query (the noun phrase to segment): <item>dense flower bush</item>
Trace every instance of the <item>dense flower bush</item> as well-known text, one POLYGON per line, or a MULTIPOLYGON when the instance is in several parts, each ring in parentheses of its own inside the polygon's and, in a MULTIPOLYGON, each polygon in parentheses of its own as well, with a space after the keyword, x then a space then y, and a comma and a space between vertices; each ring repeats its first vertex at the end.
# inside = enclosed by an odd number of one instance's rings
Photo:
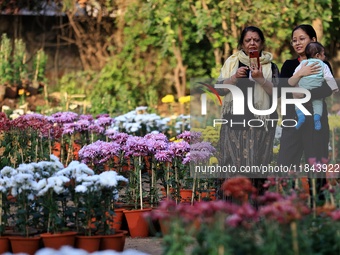
POLYGON ((24 164, 20 164, 17 168, 5 167, 0 171, 0 182, 3 186, 1 190, 3 196, 14 198, 8 201, 2 200, 0 207, 3 209, 0 217, 5 216, 6 221, 0 220, 4 226, 12 226, 15 232, 28 236, 36 233, 31 230, 38 232, 47 232, 52 233, 61 232, 67 229, 74 228, 77 232, 88 231, 89 223, 93 217, 95 218, 99 217, 105 225, 106 222, 105 217, 106 213, 114 208, 114 203, 118 198, 118 193, 119 181, 128 182, 128 180, 114 171, 106 171, 98 175, 86 165, 77 161, 73 161, 66 167, 61 163, 57 157, 51 155, 49 161, 43 161, 24 164))
MULTIPOLYGON (((340 250, 340 236, 339 232, 340 222, 340 204, 334 204, 327 199, 324 205, 313 210, 306 199, 298 190, 288 189, 284 192, 275 192, 268 190, 264 195, 256 196, 255 189, 246 177, 238 177, 227 181, 221 186, 225 193, 233 198, 229 201, 222 200, 206 202, 198 202, 193 205, 183 204, 176 205, 174 201, 167 200, 162 202, 157 211, 152 212, 149 216, 160 221, 169 223, 169 231, 164 237, 165 254, 185 254, 188 248, 192 249, 192 254, 329 254, 337 254, 340 250)), ((330 187, 325 187, 325 192, 339 197, 339 183, 330 187)))

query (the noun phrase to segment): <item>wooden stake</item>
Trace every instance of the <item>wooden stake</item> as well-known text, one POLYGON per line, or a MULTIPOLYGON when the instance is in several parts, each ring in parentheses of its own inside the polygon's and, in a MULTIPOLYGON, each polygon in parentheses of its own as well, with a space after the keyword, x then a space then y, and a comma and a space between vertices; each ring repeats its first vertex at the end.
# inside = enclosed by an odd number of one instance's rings
POLYGON ((292 243, 293 247, 294 255, 299 255, 299 251, 298 238, 297 229, 297 225, 295 221, 294 221, 290 224, 292 235, 292 243))

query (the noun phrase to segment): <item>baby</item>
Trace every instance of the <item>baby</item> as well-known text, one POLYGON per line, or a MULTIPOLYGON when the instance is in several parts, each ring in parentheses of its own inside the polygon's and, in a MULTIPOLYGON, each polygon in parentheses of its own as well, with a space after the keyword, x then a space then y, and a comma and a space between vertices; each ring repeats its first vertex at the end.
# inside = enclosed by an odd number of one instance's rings
MULTIPOLYGON (((305 51, 307 60, 301 61, 300 65, 296 68, 294 73, 292 77, 288 81, 289 85, 294 86, 298 85, 300 87, 307 89, 312 89, 321 86, 324 80, 325 80, 334 93, 339 91, 338 86, 327 64, 323 62, 325 60, 324 47, 320 43, 316 42, 310 42, 306 47, 305 51), (302 65, 306 65, 306 61, 308 66, 316 62, 321 67, 319 73, 305 76, 299 79, 293 76, 301 69, 302 65)), ((323 109, 323 104, 322 99, 317 99, 312 101, 314 116, 314 124, 315 130, 321 130, 321 121, 320 121, 323 109)), ((298 119, 297 122, 296 129, 299 129, 305 121, 305 116, 301 110, 297 107, 295 108, 298 119)))

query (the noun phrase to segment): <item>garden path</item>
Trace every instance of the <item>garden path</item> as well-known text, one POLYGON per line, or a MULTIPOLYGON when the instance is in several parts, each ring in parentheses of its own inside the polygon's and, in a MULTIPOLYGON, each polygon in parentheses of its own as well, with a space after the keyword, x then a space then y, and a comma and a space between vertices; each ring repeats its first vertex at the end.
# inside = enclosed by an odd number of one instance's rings
POLYGON ((150 255, 161 255, 163 250, 162 249, 162 244, 161 246, 162 238, 156 237, 138 238, 134 238, 128 237, 127 236, 124 250, 132 249, 140 251, 150 255))

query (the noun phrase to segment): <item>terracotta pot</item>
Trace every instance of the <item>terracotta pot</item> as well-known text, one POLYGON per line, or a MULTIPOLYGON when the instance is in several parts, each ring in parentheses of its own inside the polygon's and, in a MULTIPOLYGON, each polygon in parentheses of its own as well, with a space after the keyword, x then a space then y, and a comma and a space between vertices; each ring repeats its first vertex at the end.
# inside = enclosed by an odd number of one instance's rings
POLYGON ((86 251, 90 253, 94 252, 99 250, 102 236, 100 235, 96 235, 92 236, 76 236, 75 241, 75 247, 86 251))
POLYGON ((207 200, 212 201, 216 200, 216 191, 215 189, 211 189, 209 190, 200 192, 196 192, 196 194, 198 197, 198 201, 207 200))
MULTIPOLYGON (((72 144, 72 151, 71 153, 73 154, 69 155, 72 157, 72 160, 78 160, 79 158, 79 157, 78 153, 81 148, 81 145, 78 144, 74 142, 72 144)), ((69 144, 67 142, 65 145, 66 152, 68 153, 69 148, 69 144)))
POLYGON ((180 194, 181 200, 179 201, 184 202, 191 202, 193 192, 192 189, 180 189, 180 194))
MULTIPOLYGON (((123 218, 124 214, 123 211, 127 209, 120 208, 119 209, 115 209, 114 212, 116 214, 112 215, 112 220, 111 222, 107 221, 107 224, 109 224, 111 229, 115 229, 116 231, 121 229, 122 221, 123 223, 123 218)), ((91 221, 91 223, 89 225, 91 229, 96 229, 95 222, 96 222, 96 218, 92 218, 91 221)), ((109 213, 107 211, 106 213, 106 217, 109 217, 109 213)))
POLYGON ((121 229, 121 226, 123 221, 124 211, 126 209, 120 208, 122 209, 116 209, 114 210, 115 214, 113 217, 113 223, 112 221, 111 227, 117 231, 121 229))
POLYGON ((18 94, 18 88, 15 86, 7 86, 6 88, 5 97, 8 98, 13 99, 17 98, 18 94))
POLYGON ((59 158, 60 158, 61 154, 61 143, 59 142, 55 142, 52 146, 52 151, 53 155, 59 158))
POLYGON ((48 247, 50 248, 57 249, 57 250, 63 246, 67 245, 73 247, 74 247, 75 242, 75 238, 77 234, 77 232, 68 231, 70 232, 56 233, 57 234, 46 233, 40 234, 41 237, 43 241, 44 247, 48 247))
POLYGON ((127 221, 129 231, 130 235, 132 238, 139 237, 148 237, 149 235, 149 225, 148 221, 144 218, 144 213, 152 210, 152 208, 144 208, 146 209, 130 210, 124 210, 124 214, 127 221))
POLYGON ((41 237, 26 237, 16 236, 12 236, 7 238, 9 239, 11 245, 12 251, 13 254, 20 253, 25 253, 31 255, 33 255, 39 250, 40 246, 41 237))
POLYGON ((8 252, 10 247, 10 243, 8 237, 6 236, 0 236, 0 254, 2 254, 8 252))
POLYGON ((117 234, 109 235, 103 235, 101 238, 100 250, 114 250, 119 252, 124 250, 125 243, 125 239, 128 232, 129 231, 119 230, 115 233, 117 234))

